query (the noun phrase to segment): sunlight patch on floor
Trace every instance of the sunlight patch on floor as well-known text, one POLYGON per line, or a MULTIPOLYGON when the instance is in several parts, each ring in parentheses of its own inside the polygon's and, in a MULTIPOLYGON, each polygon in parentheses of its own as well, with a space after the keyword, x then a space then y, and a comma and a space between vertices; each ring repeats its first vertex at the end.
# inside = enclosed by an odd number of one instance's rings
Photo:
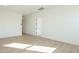
POLYGON ((33 46, 26 49, 28 50, 41 52, 45 52, 49 53, 53 52, 56 48, 49 47, 39 46, 33 46))
POLYGON ((16 43, 12 43, 10 44, 4 45, 5 47, 9 47, 16 48, 23 49, 32 45, 26 44, 16 43))
POLYGON ((9 44, 4 45, 2 46, 13 48, 23 49, 27 51, 30 50, 31 51, 44 52, 49 53, 53 52, 56 48, 50 47, 41 46, 35 45, 26 44, 20 43, 11 43, 9 44))

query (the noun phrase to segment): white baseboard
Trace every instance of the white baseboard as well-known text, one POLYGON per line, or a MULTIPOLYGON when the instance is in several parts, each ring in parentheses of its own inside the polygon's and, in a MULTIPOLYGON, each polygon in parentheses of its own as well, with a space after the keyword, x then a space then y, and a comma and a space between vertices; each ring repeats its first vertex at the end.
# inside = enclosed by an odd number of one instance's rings
POLYGON ((41 37, 53 40, 66 43, 74 45, 78 45, 79 47, 79 43, 75 42, 71 41, 73 42, 67 40, 63 40, 55 39, 57 38, 53 37, 54 38, 46 36, 42 35, 39 36, 41 37))
POLYGON ((5 36, 1 36, 0 39, 5 38, 15 37, 18 36, 22 36, 22 34, 18 34, 20 35, 11 35, 5 36))

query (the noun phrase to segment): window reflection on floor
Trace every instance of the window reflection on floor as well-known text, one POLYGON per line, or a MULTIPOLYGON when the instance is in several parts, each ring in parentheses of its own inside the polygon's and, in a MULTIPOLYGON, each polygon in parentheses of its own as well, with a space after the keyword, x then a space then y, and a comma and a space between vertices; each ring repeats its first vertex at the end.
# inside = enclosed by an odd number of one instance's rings
POLYGON ((18 43, 11 43, 9 44, 3 45, 3 46, 12 48, 25 49, 27 52, 28 50, 32 51, 45 52, 49 53, 53 52, 56 48, 50 47, 41 46, 35 45, 26 44, 18 43))
POLYGON ((29 50, 42 52, 49 52, 47 53, 53 52, 56 48, 47 47, 41 46, 33 46, 26 49, 29 50))
POLYGON ((32 45, 26 44, 16 43, 12 43, 10 44, 4 45, 5 47, 9 47, 16 48, 23 49, 32 45))

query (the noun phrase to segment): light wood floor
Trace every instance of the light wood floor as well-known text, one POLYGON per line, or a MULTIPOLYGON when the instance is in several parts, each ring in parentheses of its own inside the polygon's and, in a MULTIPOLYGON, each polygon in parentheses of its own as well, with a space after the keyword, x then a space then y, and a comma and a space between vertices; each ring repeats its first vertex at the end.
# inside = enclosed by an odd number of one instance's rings
MULTIPOLYGON (((26 49, 35 45, 38 46, 46 47, 57 48, 53 51, 52 49, 52 53, 79 53, 79 46, 69 44, 61 42, 56 41, 49 39, 38 37, 33 36, 29 35, 24 35, 22 36, 14 37, 2 39, 0 39, 0 53, 39 53, 40 52, 41 54, 41 51, 30 50, 26 49), (31 46, 23 48, 23 49, 16 48, 10 47, 5 46, 5 45, 10 44, 12 43, 16 43, 27 44, 31 45, 31 46)), ((40 50, 41 50, 41 49, 40 48, 40 50)))

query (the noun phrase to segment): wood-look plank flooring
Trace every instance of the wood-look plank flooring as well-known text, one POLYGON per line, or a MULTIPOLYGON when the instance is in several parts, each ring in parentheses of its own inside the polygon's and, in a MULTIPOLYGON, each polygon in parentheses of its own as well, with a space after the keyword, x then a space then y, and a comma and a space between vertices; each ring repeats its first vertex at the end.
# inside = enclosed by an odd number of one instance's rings
MULTIPOLYGON (((3 46, 5 45, 13 43, 15 43, 28 44, 34 46, 34 45, 38 46, 42 46, 46 47, 57 48, 53 51, 51 52, 54 53, 79 53, 79 46, 70 44, 57 41, 49 39, 38 37, 33 36, 29 35, 24 35, 15 37, 8 38, 0 39, 0 53, 43 53, 43 52, 32 50, 27 50, 27 47, 23 49, 15 48, 3 46)), ((29 48, 29 47, 28 46, 28 48, 29 48)))

